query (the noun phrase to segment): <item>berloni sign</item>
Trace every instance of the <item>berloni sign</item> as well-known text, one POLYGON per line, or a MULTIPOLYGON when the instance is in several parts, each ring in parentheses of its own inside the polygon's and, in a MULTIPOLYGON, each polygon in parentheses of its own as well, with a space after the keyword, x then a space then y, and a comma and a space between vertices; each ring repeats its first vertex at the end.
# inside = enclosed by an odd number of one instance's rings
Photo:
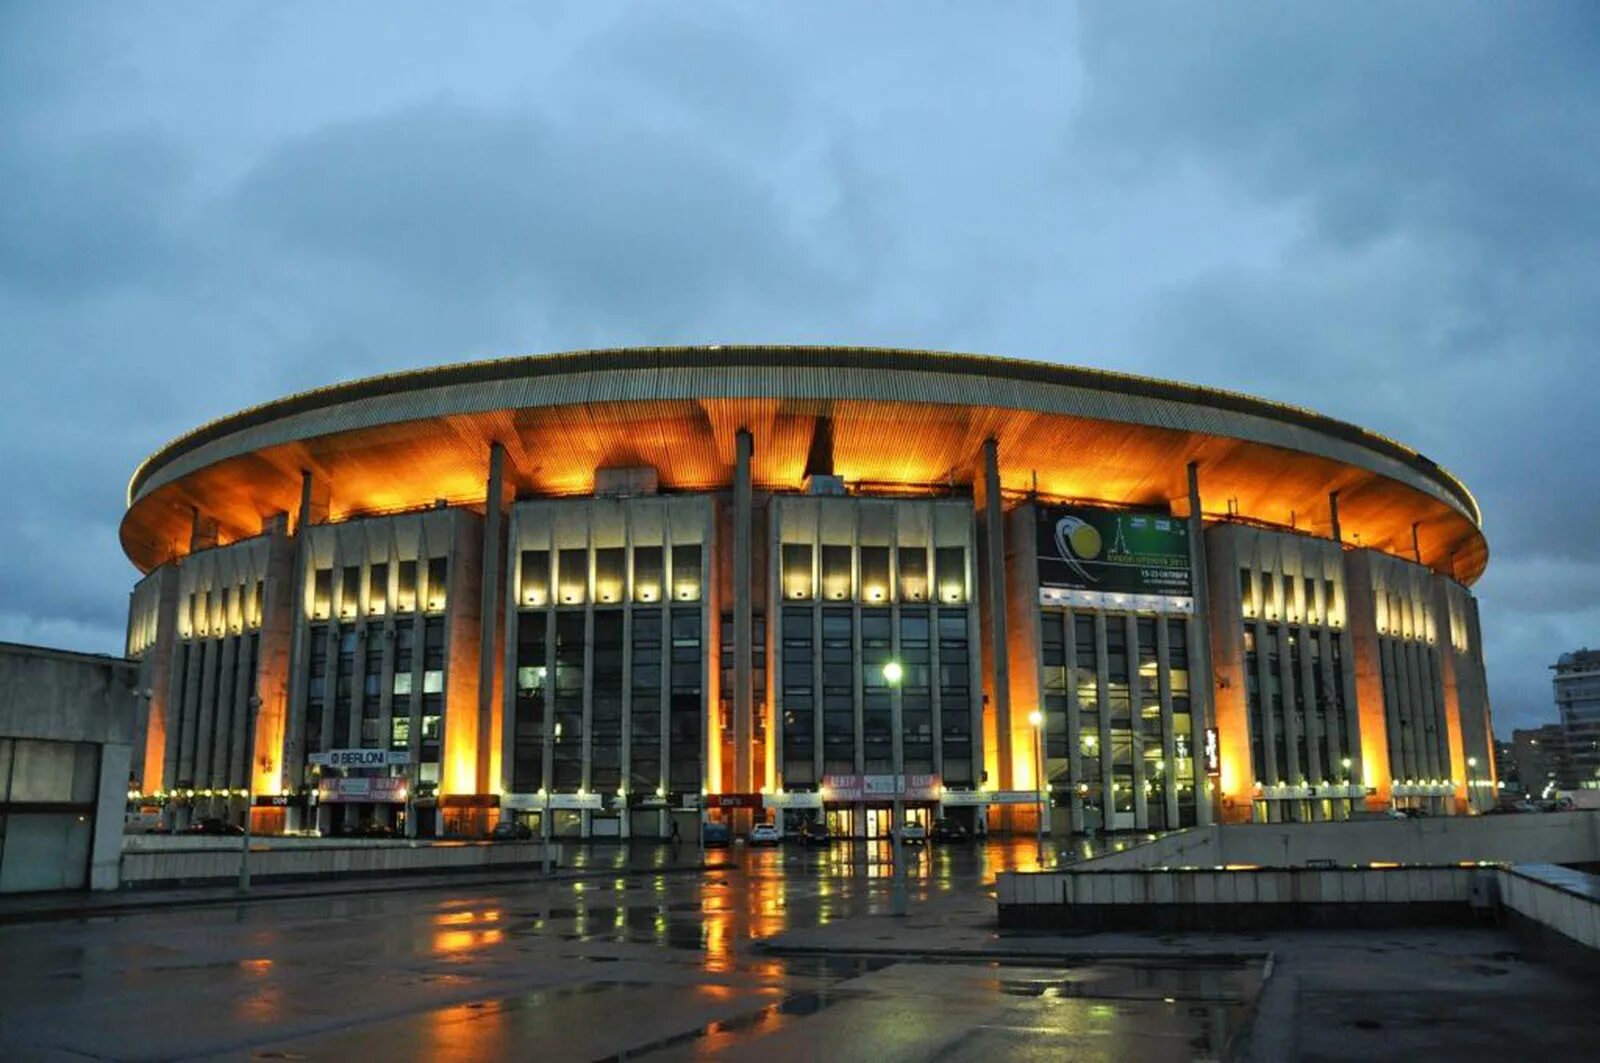
POLYGON ((308 754, 307 760, 308 764, 344 768, 378 768, 394 766, 410 766, 411 760, 409 752, 378 749, 337 749, 321 753, 308 754))
POLYGON ((1037 563, 1040 587, 1113 593, 1189 597, 1193 594, 1187 521, 1162 512, 1113 510, 1079 506, 1040 506, 1037 510, 1037 563))

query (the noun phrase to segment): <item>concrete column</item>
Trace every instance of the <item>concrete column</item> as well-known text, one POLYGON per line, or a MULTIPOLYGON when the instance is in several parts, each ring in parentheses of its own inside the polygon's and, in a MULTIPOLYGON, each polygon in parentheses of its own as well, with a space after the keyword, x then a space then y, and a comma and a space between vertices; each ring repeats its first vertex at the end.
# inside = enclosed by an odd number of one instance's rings
POLYGON ((754 572, 752 566, 752 539, 753 505, 751 475, 752 435, 742 428, 736 435, 735 474, 733 489, 733 577, 734 695, 733 699, 735 756, 733 790, 746 794, 753 790, 752 749, 753 611, 754 572))
POLYGON ((1014 784, 1007 625, 1007 601, 1005 576, 1004 525, 997 441, 991 437, 983 443, 984 520, 986 567, 985 596, 989 630, 991 694, 996 721, 997 755, 1001 786, 1009 788, 1014 784))
POLYGON ((1329 504, 1331 527, 1331 537, 1335 543, 1342 543, 1342 535, 1339 517, 1338 502, 1338 491, 1329 493, 1329 504))
POLYGON ((502 444, 494 443, 490 448, 483 537, 480 623, 475 792, 485 793, 491 790, 491 755, 494 748, 497 663, 500 648, 498 639, 501 604, 501 564, 505 549, 505 495, 504 472, 505 452, 502 444))
MULTIPOLYGON (((305 606, 311 566, 310 527, 326 520, 331 499, 327 481, 320 481, 308 470, 303 470, 300 500, 293 531, 292 573, 289 582, 292 596, 287 613, 289 652, 285 667, 288 672, 286 718, 282 724, 283 786, 298 788, 305 766, 305 719, 308 690, 310 650, 310 629, 305 606)), ((309 826, 297 817, 294 826, 309 826)), ((415 698, 420 701, 420 684, 415 698)), ((331 705, 331 695, 325 702, 331 705)))
MULTIPOLYGON (((1192 729, 1191 744, 1195 752, 1203 751, 1206 731, 1214 726, 1212 649, 1210 599, 1202 505, 1198 474, 1198 462, 1188 464, 1188 529, 1193 587, 1194 645, 1189 647, 1190 688, 1192 729)), ((1201 827, 1221 818, 1221 779, 1213 780, 1206 776, 1203 756, 1196 756, 1197 822, 1201 827)), ((1232 623, 1237 624, 1236 613, 1232 623)))

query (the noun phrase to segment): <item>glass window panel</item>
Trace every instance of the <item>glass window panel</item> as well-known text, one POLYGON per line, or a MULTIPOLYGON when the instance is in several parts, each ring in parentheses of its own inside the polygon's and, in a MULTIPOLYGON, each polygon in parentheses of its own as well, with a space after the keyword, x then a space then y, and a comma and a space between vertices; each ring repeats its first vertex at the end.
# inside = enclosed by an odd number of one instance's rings
POLYGON ((966 564, 965 547, 938 547, 935 553, 935 578, 940 602, 949 603, 964 602, 966 598, 966 564))
POLYGON ((781 549, 781 575, 784 598, 790 600, 809 600, 813 595, 813 549, 810 543, 783 543, 781 549))
POLYGON ((928 567, 928 556, 926 548, 921 546, 900 546, 897 552, 898 571, 901 597, 903 601, 918 602, 927 601, 929 592, 928 567))
POLYGON ((634 570, 632 590, 634 601, 644 603, 652 603, 661 601, 663 590, 663 548, 659 546, 634 546, 633 551, 634 570))
POLYGON ((864 601, 871 602, 887 601, 890 596, 890 581, 889 548, 885 546, 861 546, 860 551, 861 579, 861 596, 864 601))
POLYGON ((520 574, 519 601, 525 605, 540 606, 548 603, 550 594, 551 562, 550 550, 542 549, 521 551, 520 560, 520 574))

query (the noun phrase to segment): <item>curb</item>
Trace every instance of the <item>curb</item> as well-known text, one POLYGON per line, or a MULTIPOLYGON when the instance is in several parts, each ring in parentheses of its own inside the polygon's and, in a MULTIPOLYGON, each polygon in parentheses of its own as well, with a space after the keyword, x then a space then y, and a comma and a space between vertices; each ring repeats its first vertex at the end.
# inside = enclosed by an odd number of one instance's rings
POLYGON ((134 899, 97 905, 67 904, 55 907, 7 911, 0 907, 0 926, 42 922, 118 917, 140 912, 179 908, 213 907, 418 891, 430 889, 454 889, 463 886, 487 886, 543 884, 604 878, 626 878, 670 874, 691 874, 730 869, 730 865, 707 864, 655 869, 576 869, 558 870, 550 875, 477 877, 480 872, 465 869, 449 881, 381 882, 280 893, 254 893, 242 895, 219 886, 216 894, 158 899, 134 899))
POLYGON ((781 944, 762 940, 754 944, 752 951, 775 956, 805 957, 810 956, 850 956, 907 959, 966 960, 1038 963, 1056 965, 1088 964, 1102 962, 1170 963, 1176 959, 1188 964, 1222 966, 1265 961, 1270 964, 1274 955, 1269 951, 1188 953, 1145 951, 1065 952, 1033 952, 998 949, 925 949, 882 947, 839 947, 781 944))

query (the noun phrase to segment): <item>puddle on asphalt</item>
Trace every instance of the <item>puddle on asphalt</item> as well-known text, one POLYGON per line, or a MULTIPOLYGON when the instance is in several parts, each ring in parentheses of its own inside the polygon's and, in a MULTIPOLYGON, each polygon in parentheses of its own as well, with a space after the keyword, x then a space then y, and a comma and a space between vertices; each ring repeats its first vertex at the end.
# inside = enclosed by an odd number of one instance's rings
MULTIPOLYGON (((962 983, 972 991, 961 1004, 982 1010, 991 1000, 998 1014, 956 1035, 964 1048, 959 1058, 1003 1058, 1043 1047, 1066 1055, 1088 1047, 1111 1058, 1172 1059, 1221 1059, 1246 1023, 1249 1005, 1260 989, 1260 966, 1245 961, 1197 966, 1101 963, 1069 968, 1041 967, 1037 961, 975 960, 947 957, 926 961, 892 957, 820 955, 785 959, 781 965, 784 976, 827 981, 829 986, 786 994, 781 1000, 639 1044, 609 1059, 654 1059, 697 1058, 752 1046, 790 1025, 842 1005, 885 1006, 919 996, 914 989, 925 968, 962 968, 985 976, 962 983), (892 980, 883 984, 866 977, 888 971, 892 980), (898 967, 905 967, 904 979, 892 979, 898 967)), ((838 1036, 837 1026, 817 1030, 818 1037, 838 1036)), ((828 1054, 819 1042, 817 1055, 828 1054)))

